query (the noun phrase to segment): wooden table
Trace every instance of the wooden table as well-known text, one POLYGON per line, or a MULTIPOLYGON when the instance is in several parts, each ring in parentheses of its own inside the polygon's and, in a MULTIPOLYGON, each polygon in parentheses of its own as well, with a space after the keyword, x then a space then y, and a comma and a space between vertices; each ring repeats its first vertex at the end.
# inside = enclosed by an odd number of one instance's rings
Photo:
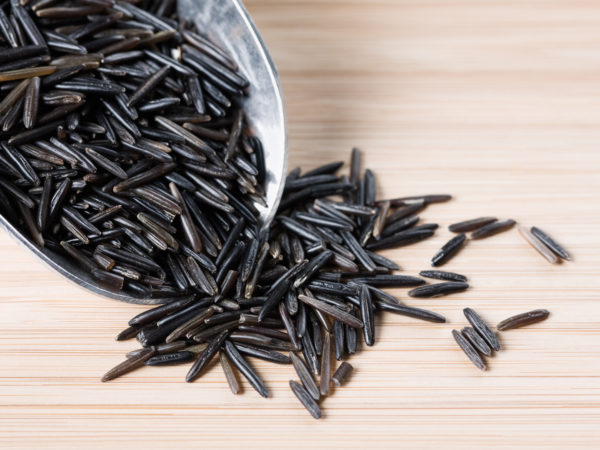
POLYGON ((302 409, 287 387, 292 367, 256 364, 272 392, 272 398, 263 401, 244 381, 244 394, 232 397, 218 367, 193 384, 182 382, 188 368, 143 369, 109 384, 99 383, 99 376, 136 344, 113 341, 128 319, 144 309, 97 297, 71 285, 30 256, 3 233, 0 239, 0 377, 0 448, 146 448, 289 447, 322 448, 519 446, 561 448, 600 446, 600 300, 600 207, 600 2, 587 0, 456 1, 252 0, 246 1, 278 65, 284 89, 288 114, 291 165, 309 168, 331 160, 346 159, 352 146, 363 148, 366 162, 377 174, 382 197, 430 193, 453 193, 453 202, 427 208, 422 219, 442 224, 434 240, 389 253, 408 274, 427 268, 430 257, 449 237, 448 223, 481 215, 494 215, 545 228, 573 252, 575 262, 551 266, 525 243, 516 230, 484 241, 472 242, 447 268, 469 275, 473 287, 466 293, 433 300, 408 299, 407 303, 432 309, 448 316, 446 325, 428 324, 389 314, 379 317, 376 346, 350 360, 357 370, 350 383, 323 401, 325 419, 316 422, 302 409), (543 307, 552 311, 550 319, 533 327, 502 333, 503 351, 489 361, 490 370, 484 374, 473 367, 453 342, 450 331, 466 324, 461 309, 471 305, 493 324, 517 312, 543 307))

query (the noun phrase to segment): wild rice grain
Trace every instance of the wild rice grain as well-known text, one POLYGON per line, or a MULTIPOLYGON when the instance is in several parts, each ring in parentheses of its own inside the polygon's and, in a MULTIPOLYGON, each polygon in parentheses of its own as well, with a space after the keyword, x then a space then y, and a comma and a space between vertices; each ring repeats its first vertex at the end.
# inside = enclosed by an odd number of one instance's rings
POLYGON ((182 364, 186 363, 190 361, 195 357, 194 353, 187 351, 180 351, 178 352, 170 353, 154 356, 146 361, 144 365, 151 366, 156 366, 175 365, 182 364))
POLYGON ((228 335, 228 331, 224 330, 218 336, 211 340, 209 344, 196 361, 190 369, 186 377, 186 382, 191 382, 200 376, 203 370, 208 364, 219 350, 225 341, 228 335))
POLYGON ((38 111, 40 92, 40 78, 36 76, 31 79, 26 91, 23 112, 23 123, 26 129, 30 129, 37 123, 38 111))
POLYGON ((4 115, 9 109, 11 107, 19 100, 27 88, 31 80, 25 79, 15 86, 4 98, 0 104, 0 115, 4 115))
POLYGON ((316 402, 309 394, 305 388, 300 384, 295 381, 290 380, 289 384, 292 391, 298 399, 303 405, 310 414, 316 419, 320 419, 322 415, 321 410, 316 402))
POLYGON ((334 347, 336 360, 341 360, 344 356, 346 350, 345 339, 345 328, 342 322, 338 321, 339 320, 334 320, 333 327, 334 347))
POLYGON ((482 227, 471 233, 470 238, 473 239, 480 239, 489 237, 494 235, 508 230, 513 227, 517 223, 511 219, 501 221, 495 221, 488 224, 482 227))
POLYGON ((225 341, 225 351, 230 360, 248 381, 255 390, 263 397, 267 398, 269 394, 268 390, 261 379, 240 354, 233 344, 229 341, 225 341))
POLYGON ((435 231, 427 229, 421 230, 409 230, 394 234, 390 236, 371 243, 365 247, 370 250, 380 250, 399 247, 413 244, 433 236, 434 232, 435 231))
POLYGON ((493 331, 489 327, 486 323, 473 309, 469 308, 464 308, 463 312, 468 321, 470 322, 473 327, 479 334, 488 344, 493 350, 498 351, 500 350, 500 344, 497 337, 493 331))
POLYGON ((312 335, 309 333, 305 333, 302 338, 302 352, 307 363, 313 374, 317 377, 320 373, 320 363, 313 339, 312 335))
POLYGON ((449 226, 449 230, 453 232, 459 233, 463 233, 473 231, 498 220, 496 217, 481 217, 472 219, 461 222, 455 223, 449 226))
POLYGON ((487 367, 485 362, 475 349, 465 337, 457 330, 453 330, 452 334, 455 340, 459 346, 475 366, 484 372, 487 368, 487 367))
POLYGON ((424 277, 449 281, 463 282, 467 282, 467 277, 463 275, 457 273, 435 270, 423 270, 418 274, 424 277))
POLYGON ((411 216, 415 216, 426 207, 426 203, 422 200, 419 200, 398 209, 396 211, 389 215, 386 221, 387 224, 391 224, 411 216))
POLYGON ((375 342, 375 324, 373 314, 373 306, 369 289, 366 285, 363 285, 361 289, 360 300, 360 308, 363 325, 363 334, 366 346, 373 346, 375 342))
POLYGON ((432 266, 439 266, 445 263, 454 256, 458 253, 458 252, 463 246, 466 240, 466 236, 463 232, 453 238, 449 241, 433 256, 432 261, 432 266))
POLYGON ((542 256, 549 262, 552 264, 555 264, 559 262, 558 257, 553 253, 551 249, 544 244, 544 243, 525 227, 519 225, 518 228, 519 232, 526 241, 542 256))
POLYGON ((327 396, 329 392, 331 379, 331 363, 332 365, 331 356, 331 336, 329 332, 325 332, 323 339, 321 358, 320 390, 321 396, 327 396))
POLYGON ((301 358, 294 353, 290 351, 289 356, 301 382, 314 400, 318 401, 320 397, 320 391, 312 375, 301 358))
POLYGON ((437 297, 463 291, 469 288, 469 284, 462 282, 445 282, 422 286, 421 286, 410 291, 408 293, 409 296, 417 298, 426 298, 437 297))
POLYGON ((332 377, 333 384, 337 387, 341 387, 342 385, 346 383, 351 374, 353 370, 353 366, 346 362, 342 362, 332 377))
POLYGON ((536 323, 545 320, 550 314, 548 310, 543 309, 539 309, 516 315, 504 320, 497 325, 497 329, 500 331, 504 331, 536 323))
POLYGON ((492 350, 485 340, 471 327, 464 327, 461 332, 464 337, 466 337, 473 346, 480 353, 487 356, 491 356, 492 350))
POLYGON ((363 328, 363 322, 351 314, 339 309, 324 302, 304 295, 299 295, 298 298, 300 300, 304 303, 314 308, 319 310, 335 319, 347 324, 352 327, 357 328, 363 328))
POLYGON ((56 71, 56 66, 38 66, 40 67, 25 68, 0 72, 0 82, 3 82, 16 80, 27 79, 37 77, 41 77, 52 74, 56 71))
POLYGON ((225 352, 221 350, 219 353, 219 358, 221 366, 231 391, 235 396, 240 392, 240 388, 238 380, 236 374, 232 365, 228 357, 225 352))
POLYGON ((452 199, 452 196, 447 194, 435 194, 431 195, 416 196, 396 198, 390 200, 392 207, 399 207, 408 205, 413 204, 418 202, 422 202, 427 205, 427 204, 438 203, 446 202, 452 199))
POLYGON ((366 277, 359 277, 352 279, 356 283, 362 284, 360 283, 368 284, 369 286, 384 287, 396 287, 419 286, 425 283, 425 280, 417 277, 405 275, 394 275, 382 274, 366 277))
POLYGON ((446 321, 445 317, 437 313, 423 309, 401 305, 396 305, 380 301, 375 302, 377 308, 383 311, 388 311, 397 314, 435 323, 445 323, 446 321))
POLYGON ((535 226, 531 228, 531 233, 541 241, 557 255, 561 258, 565 260, 571 260, 569 253, 559 244, 552 238, 547 234, 535 226))
POLYGON ((375 223, 373 229, 373 238, 378 239, 384 227, 384 226, 390 206, 390 201, 384 201, 379 205, 379 209, 375 223))
POLYGON ((286 306, 282 301, 279 305, 279 313, 282 320, 293 345, 294 345, 296 351, 301 349, 301 343, 298 339, 296 328, 286 306))
POLYGON ((139 368, 143 366, 148 359, 152 358, 156 354, 156 350, 154 347, 150 347, 141 352, 136 356, 127 359, 104 374, 101 380, 103 382, 109 381, 114 379, 139 368))
POLYGON ((419 222, 420 218, 417 216, 409 216, 393 222, 389 221, 383 230, 381 234, 382 237, 388 237, 406 230, 410 229, 414 229, 414 226, 419 222))
POLYGON ((287 356, 277 352, 277 351, 266 349, 251 345, 239 343, 235 343, 235 348, 240 352, 249 356, 255 357, 266 361, 278 364, 290 364, 291 362, 290 358, 287 356))

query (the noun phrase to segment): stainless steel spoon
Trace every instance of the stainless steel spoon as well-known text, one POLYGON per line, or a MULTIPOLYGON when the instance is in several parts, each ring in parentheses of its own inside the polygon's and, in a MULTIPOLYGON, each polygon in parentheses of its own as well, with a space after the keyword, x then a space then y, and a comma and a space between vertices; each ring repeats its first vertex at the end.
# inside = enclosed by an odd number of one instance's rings
MULTIPOLYGON (((243 4, 238 0, 178 0, 178 14, 180 18, 194 22, 201 31, 232 56, 250 82, 250 94, 242 101, 248 124, 253 134, 260 138, 264 149, 267 171, 266 184, 265 188, 267 208, 257 205, 263 227, 271 222, 276 212, 283 188, 287 166, 287 146, 286 123, 281 90, 276 69, 264 43, 243 4)), ((167 302, 167 299, 140 298, 128 294, 111 291, 98 284, 89 273, 72 261, 48 249, 38 247, 27 237, 0 215, 0 225, 17 241, 66 278, 92 292, 121 301, 139 304, 155 304, 167 302)))

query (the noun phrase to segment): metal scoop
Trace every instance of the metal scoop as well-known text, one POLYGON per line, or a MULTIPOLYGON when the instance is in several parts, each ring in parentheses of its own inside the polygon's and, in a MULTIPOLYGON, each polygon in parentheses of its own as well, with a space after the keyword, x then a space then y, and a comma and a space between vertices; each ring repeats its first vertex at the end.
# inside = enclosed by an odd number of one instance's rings
MULTIPOLYGON (((267 208, 257 205, 263 227, 268 226, 276 213, 283 188, 287 166, 287 148, 286 123, 281 90, 277 71, 263 42, 247 11, 239 0, 178 0, 178 14, 180 18, 194 22, 198 29, 231 55, 250 82, 250 91, 248 96, 242 100, 246 118, 252 134, 261 139, 264 150, 267 172, 265 189, 267 208)), ((65 277, 92 292, 121 301, 139 304, 155 304, 169 302, 164 298, 141 298, 124 293, 111 291, 98 284, 89 273, 72 261, 46 248, 39 248, 2 216, 0 214, 0 225, 16 240, 65 277)))

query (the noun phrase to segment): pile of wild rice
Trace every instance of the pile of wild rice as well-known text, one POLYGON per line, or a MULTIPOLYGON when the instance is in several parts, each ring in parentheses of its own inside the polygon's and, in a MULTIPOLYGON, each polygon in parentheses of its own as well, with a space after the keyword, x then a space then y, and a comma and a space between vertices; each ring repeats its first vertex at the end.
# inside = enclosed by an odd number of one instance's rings
MULTIPOLYGON (((394 273, 399 266, 372 250, 383 248, 395 248, 415 243, 432 236, 437 224, 418 225, 420 219, 415 214, 430 204, 451 199, 446 195, 410 197, 377 202, 373 175, 368 169, 360 176, 360 153, 355 149, 352 154, 350 177, 336 174, 344 163, 336 161, 303 174, 297 168, 288 176, 279 212, 269 230, 237 256, 226 278, 233 281, 223 282, 219 295, 195 299, 184 299, 146 311, 133 318, 117 339, 137 338, 144 348, 128 353, 126 360, 105 374, 103 380, 107 381, 145 365, 169 365, 194 361, 185 379, 189 382, 200 377, 217 353, 224 374, 233 393, 239 392, 236 368, 262 396, 268 396, 268 388, 245 358, 252 357, 280 364, 292 363, 302 384, 290 380, 291 390, 315 418, 322 417, 318 401, 330 393, 330 385, 341 386, 351 374, 352 366, 344 360, 334 372, 334 359, 340 361, 355 353, 361 340, 368 346, 373 346, 376 338, 374 315, 382 310, 425 321, 443 323, 446 318, 434 312, 406 305, 383 289, 394 287, 416 287, 407 293, 412 297, 435 297, 465 290, 468 286, 465 275, 435 269, 421 271, 420 276, 443 281, 428 285, 423 278, 394 273), (411 223, 407 226, 397 226, 400 222, 411 223)), ((499 339, 476 312, 467 307, 465 314, 473 326, 452 333, 458 344, 478 368, 486 370, 483 356, 500 349, 499 339)), ((471 238, 489 236, 510 228, 514 221, 472 220, 450 226, 451 230, 474 231, 471 238)), ((531 324, 545 319, 549 314, 544 309, 510 317, 496 327, 500 331, 531 324)), ((447 261, 466 240, 464 233, 458 247, 456 237, 433 257, 433 266, 447 261)))
POLYGON ((248 82, 225 53, 174 16, 174 2, 146 2, 150 11, 125 1, 83 0, 76 2, 38 1, 22 7, 16 0, 0 6, 0 30, 6 44, 0 51, 0 91, 5 96, 0 103, 0 122, 2 126, 0 162, 0 208, 12 223, 26 229, 36 243, 77 261, 102 284, 138 297, 175 297, 195 286, 203 294, 215 295, 236 256, 252 240, 257 240, 257 204, 264 204, 263 185, 266 169, 260 142, 246 132, 243 112, 235 101, 246 93, 248 82), (194 273, 194 279, 184 279, 187 272, 194 273))
MULTIPOLYGON (((57 0, 11 1, 0 5, 0 126, 0 211, 18 228, 25 231, 37 245, 62 254, 90 272, 101 285, 139 297, 169 298, 167 303, 135 316, 117 339, 137 338, 142 346, 102 378, 105 382, 144 365, 166 365, 193 362, 185 380, 195 381, 217 355, 232 392, 240 391, 236 373, 240 372, 262 396, 269 396, 267 387, 248 362, 249 357, 294 366, 301 382, 290 381, 290 388, 314 417, 320 417, 319 399, 329 394, 331 382, 340 387, 349 377, 353 367, 345 361, 334 371, 334 363, 356 352, 360 341, 371 347, 376 339, 374 314, 386 311, 430 322, 446 322, 438 313, 405 305, 383 289, 402 286, 412 287, 411 297, 433 297, 468 289, 466 276, 438 270, 425 270, 420 275, 443 282, 428 285, 423 278, 397 274, 398 266, 375 251, 413 244, 433 236, 438 224, 420 224, 417 214, 429 204, 450 200, 446 194, 377 201, 374 173, 361 170, 359 151, 353 150, 349 176, 337 174, 343 162, 332 163, 302 174, 299 168, 289 173, 277 217, 267 230, 260 230, 256 205, 264 203, 263 190, 266 168, 260 141, 249 134, 239 100, 251 88, 233 60, 189 24, 177 22, 175 1, 82 0, 63 2, 57 0)), ((484 217, 452 225, 449 230, 459 233, 432 258, 434 267, 449 261, 468 240, 464 233, 472 230, 471 239, 487 237, 514 226, 515 221, 484 217)), ((475 353, 488 351, 478 336, 489 342, 492 332, 471 314, 473 329, 454 334, 471 359, 483 368, 475 353)), ((569 256, 558 244, 537 228, 521 231, 528 241, 552 263, 569 256)), ((497 327, 505 330, 544 319, 548 313, 536 311, 508 319, 497 327)))

